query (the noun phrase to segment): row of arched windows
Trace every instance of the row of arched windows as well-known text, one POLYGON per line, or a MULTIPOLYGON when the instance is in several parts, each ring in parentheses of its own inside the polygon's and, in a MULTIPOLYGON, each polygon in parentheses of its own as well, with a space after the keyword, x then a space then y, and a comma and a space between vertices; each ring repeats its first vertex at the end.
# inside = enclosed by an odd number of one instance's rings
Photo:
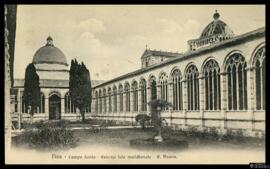
MULTIPOLYGON (((65 113, 76 113, 76 109, 73 103, 72 102, 71 98, 69 94, 69 92, 68 91, 65 95, 64 100, 64 107, 65 113)), ((45 97, 44 93, 41 92, 40 97, 40 103, 38 107, 36 108, 34 112, 39 113, 45 113, 45 97)), ((25 104, 23 96, 23 92, 21 92, 21 100, 20 104, 22 113, 29 113, 29 111, 25 105, 25 104)), ((85 108, 85 112, 89 112, 91 111, 90 102, 89 105, 85 108)), ((15 112, 19 111, 18 110, 18 104, 15 104, 15 112)), ((16 103, 18 100, 16 95, 16 97, 16 103)))
MULTIPOLYGON (((221 89, 220 66, 214 59, 210 59, 203 65, 201 77, 197 68, 194 64, 189 65, 186 70, 184 78, 183 78, 179 69, 174 69, 171 74, 170 82, 172 87, 172 98, 173 110, 183 110, 183 104, 184 90, 186 90, 187 102, 187 109, 191 111, 196 111, 200 109, 200 90, 203 90, 204 96, 204 106, 205 110, 213 111, 221 109, 221 89), (199 80, 203 81, 203 86, 199 86, 199 80), (182 86, 184 81, 186 83, 186 87, 182 86)), ((247 98, 247 63, 244 56, 239 53, 233 53, 226 61, 224 69, 224 73, 226 78, 226 90, 227 110, 247 110, 248 105, 247 98)), ((123 101, 123 87, 120 83, 118 91, 116 86, 113 87, 113 93, 111 94, 111 88, 108 88, 108 95, 103 97, 109 99, 109 110, 111 110, 111 104, 113 101, 114 112, 117 112, 118 106, 121 113, 123 110, 123 104, 125 104, 126 107, 125 111, 130 111, 131 99, 132 98, 133 111, 139 111, 139 105, 138 100, 140 96, 140 111, 147 111, 147 84, 145 79, 141 79, 139 84, 135 81, 132 83, 130 88, 128 83, 126 83, 124 88, 125 98, 125 103, 123 101), (119 105, 117 105, 117 95, 119 95, 119 105)), ((265 47, 261 47, 256 53, 252 64, 253 68, 252 69, 255 77, 254 80, 256 110, 265 110, 265 47)), ((166 73, 162 72, 159 77, 158 90, 161 99, 169 101, 169 79, 166 73)), ((96 106, 96 112, 108 112, 104 108, 96 106)), ((96 97, 96 105, 100 98, 96 97)), ((250 81, 249 83, 254 83, 250 81)))

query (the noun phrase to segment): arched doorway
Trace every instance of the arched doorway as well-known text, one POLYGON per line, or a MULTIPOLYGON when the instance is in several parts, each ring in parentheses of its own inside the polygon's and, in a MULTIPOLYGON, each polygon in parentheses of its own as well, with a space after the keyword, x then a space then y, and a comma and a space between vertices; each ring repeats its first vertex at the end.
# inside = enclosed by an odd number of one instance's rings
POLYGON ((61 118, 61 113, 60 115, 61 109, 61 98, 55 94, 54 94, 50 96, 49 99, 49 120, 60 120, 61 118))

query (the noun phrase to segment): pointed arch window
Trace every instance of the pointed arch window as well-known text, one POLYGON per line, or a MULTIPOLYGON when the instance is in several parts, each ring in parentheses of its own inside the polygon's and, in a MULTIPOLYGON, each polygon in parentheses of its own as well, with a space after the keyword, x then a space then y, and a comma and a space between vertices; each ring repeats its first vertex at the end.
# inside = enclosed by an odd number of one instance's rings
POLYGON ((117 112, 117 89, 114 85, 113 92, 113 102, 114 112, 117 112))
POLYGON ((119 100, 120 98, 119 111, 122 112, 123 112, 123 87, 121 84, 119 87, 119 100))
POLYGON ((143 111, 147 111, 147 88, 146 81, 147 80, 143 79, 140 81, 140 85, 141 91, 140 89, 141 95, 141 110, 143 111))
POLYGON ((103 91, 99 90, 99 113, 102 113, 102 105, 103 107, 102 100, 102 92, 103 91))
POLYGON ((108 91, 108 101, 109 105, 108 109, 109 107, 109 112, 112 112, 112 99, 111 101, 112 97, 111 99, 112 92, 111 94, 111 88, 109 88, 108 91))
POLYGON ((193 110, 191 111, 198 110, 199 110, 199 81, 198 76, 199 78, 199 73, 197 67, 194 65, 190 65, 192 66, 189 66, 186 72, 186 74, 185 76, 187 81, 187 85, 188 103, 188 110, 193 110))
MULTIPOLYGON (((166 74, 164 73, 163 72, 160 76, 160 87, 161 99, 167 102, 168 102, 168 78, 166 74)), ((168 108, 169 107, 164 107, 164 110, 167 110, 168 108)))
POLYGON ((254 60, 255 74, 255 81, 256 105, 256 110, 265 110, 265 47, 262 47, 256 52, 254 60))
POLYGON ((98 105, 99 107, 98 99, 99 101, 98 96, 98 92, 96 90, 95 95, 95 102, 96 100, 95 105, 95 112, 98 113, 98 105))
POLYGON ((173 94, 173 110, 183 110, 183 106, 182 93, 182 79, 181 74, 179 69, 175 69, 172 73, 172 86, 173 92, 172 90, 173 94))
POLYGON ((241 54, 237 53, 231 55, 229 59, 227 60, 226 65, 227 81, 228 91, 227 89, 228 103, 228 109, 231 110, 246 110, 247 108, 247 78, 246 63, 245 59, 241 54))
POLYGON ((136 113, 138 110, 138 87, 137 82, 134 82, 132 85, 133 100, 133 109, 136 113))
POLYGON ((107 111, 107 100, 106 89, 103 89, 103 106, 104 108, 103 109, 105 114, 107 111))
POLYGON ((126 103, 125 102, 126 105, 126 112, 130 112, 130 87, 128 83, 126 83, 125 88, 125 95, 126 101, 125 99, 126 103))
POLYGON ((205 65, 203 71, 205 83, 205 109, 208 110, 220 110, 220 103, 221 105, 220 96, 220 69, 218 63, 214 60, 209 60, 205 65))

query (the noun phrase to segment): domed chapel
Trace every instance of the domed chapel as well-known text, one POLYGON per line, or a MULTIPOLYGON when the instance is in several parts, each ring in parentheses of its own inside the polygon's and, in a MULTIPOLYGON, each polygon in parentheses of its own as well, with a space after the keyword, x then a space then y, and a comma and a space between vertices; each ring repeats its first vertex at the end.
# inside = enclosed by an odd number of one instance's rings
MULTIPOLYGON (((41 47, 34 53, 32 61, 35 67, 40 80, 41 95, 40 93, 41 100, 40 104, 35 111, 34 116, 34 121, 43 120, 55 120, 66 119, 73 120, 80 119, 80 114, 76 110, 73 103, 71 101, 69 94, 69 65, 66 57, 63 51, 56 47, 54 44, 53 38, 51 36, 47 37, 45 45, 41 47)), ((22 112, 23 120, 29 120, 30 117, 28 108, 24 105, 23 97, 24 79, 14 79, 14 88, 16 91, 13 96, 14 104, 13 110, 15 117, 20 111, 22 112)), ((90 102, 89 105, 86 109, 86 117, 88 117, 90 110, 90 102)), ((92 81, 92 85, 96 84, 100 81, 92 81)))

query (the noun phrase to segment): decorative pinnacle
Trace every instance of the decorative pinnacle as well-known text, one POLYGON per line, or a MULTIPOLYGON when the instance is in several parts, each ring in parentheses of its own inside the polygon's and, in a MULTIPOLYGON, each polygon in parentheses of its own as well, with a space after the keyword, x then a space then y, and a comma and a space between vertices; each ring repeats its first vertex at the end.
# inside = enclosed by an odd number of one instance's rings
POLYGON ((217 20, 219 19, 220 15, 217 10, 215 10, 215 14, 213 16, 214 19, 217 20))
POLYGON ((47 39, 47 44, 45 45, 49 46, 53 46, 53 40, 51 36, 49 35, 47 39))

